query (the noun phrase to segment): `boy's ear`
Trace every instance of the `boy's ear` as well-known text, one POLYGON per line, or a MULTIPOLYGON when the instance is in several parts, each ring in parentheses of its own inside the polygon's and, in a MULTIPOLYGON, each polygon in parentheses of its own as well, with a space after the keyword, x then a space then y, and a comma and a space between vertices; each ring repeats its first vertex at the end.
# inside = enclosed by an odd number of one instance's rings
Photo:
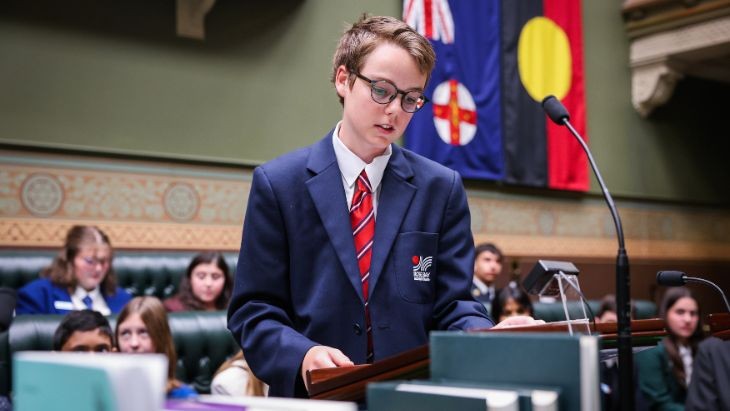
POLYGON ((340 65, 337 69, 334 80, 335 85, 337 92, 339 96, 344 98, 348 90, 351 88, 349 83, 350 73, 344 65, 340 65))

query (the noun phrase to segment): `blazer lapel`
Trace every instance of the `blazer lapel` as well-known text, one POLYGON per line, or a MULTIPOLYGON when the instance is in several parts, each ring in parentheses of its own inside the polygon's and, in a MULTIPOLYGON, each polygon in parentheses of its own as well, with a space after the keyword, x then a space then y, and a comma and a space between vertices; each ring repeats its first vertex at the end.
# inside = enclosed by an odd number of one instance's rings
POLYGON ((308 160, 307 167, 315 175, 306 182, 309 193, 336 253, 345 271, 357 294, 363 303, 362 288, 351 227, 346 202, 341 173, 338 167, 330 134, 313 146, 308 160))
POLYGON ((370 290, 374 291, 386 261, 391 251, 396 237, 399 232, 406 213, 418 188, 409 182, 413 175, 413 171, 404 156, 402 149, 393 145, 393 152, 383 177, 377 212, 374 244, 370 275, 370 290))

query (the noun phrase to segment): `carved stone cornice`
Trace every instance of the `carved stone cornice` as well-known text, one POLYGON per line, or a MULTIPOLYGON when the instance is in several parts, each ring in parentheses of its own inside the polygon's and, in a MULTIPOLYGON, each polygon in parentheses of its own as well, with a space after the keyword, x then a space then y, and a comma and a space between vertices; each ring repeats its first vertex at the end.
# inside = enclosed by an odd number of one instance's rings
POLYGON ((632 39, 630 46, 630 66, 632 70, 632 102, 636 110, 643 116, 648 116, 654 108, 667 102, 670 98, 677 82, 686 75, 730 83, 730 0, 723 0, 696 2, 689 6, 686 1, 666 0, 632 0, 624 2, 624 15, 628 20, 626 24, 627 32, 632 39))

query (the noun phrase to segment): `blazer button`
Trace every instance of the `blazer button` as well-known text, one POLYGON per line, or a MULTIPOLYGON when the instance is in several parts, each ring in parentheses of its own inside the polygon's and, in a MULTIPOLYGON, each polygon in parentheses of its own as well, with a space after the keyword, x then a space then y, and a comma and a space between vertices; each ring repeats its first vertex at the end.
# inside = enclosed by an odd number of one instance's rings
POLYGON ((358 323, 354 323, 353 326, 354 332, 356 335, 360 335, 362 334, 362 330, 361 327, 358 323))

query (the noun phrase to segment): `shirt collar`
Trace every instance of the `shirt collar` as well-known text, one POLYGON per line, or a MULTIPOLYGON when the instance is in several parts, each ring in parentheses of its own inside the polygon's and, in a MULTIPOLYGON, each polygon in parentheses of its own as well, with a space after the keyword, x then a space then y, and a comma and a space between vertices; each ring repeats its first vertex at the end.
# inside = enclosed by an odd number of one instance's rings
POLYGON ((74 292, 72 297, 76 297, 81 300, 88 295, 94 301, 101 299, 103 300, 103 297, 98 286, 94 289, 90 291, 87 291, 80 286, 77 286, 74 292))
POLYGON ((493 287, 490 287, 478 278, 476 276, 474 277, 473 278, 473 282, 476 287, 480 290, 482 294, 484 294, 493 287))
POLYGON ((385 169, 392 154, 392 148, 389 144, 384 154, 377 157, 369 164, 367 164, 349 149, 345 145, 339 138, 339 133, 341 122, 338 122, 333 133, 333 145, 339 168, 348 187, 352 188, 363 169, 365 169, 372 188, 373 192, 377 191, 383 177, 385 169))

